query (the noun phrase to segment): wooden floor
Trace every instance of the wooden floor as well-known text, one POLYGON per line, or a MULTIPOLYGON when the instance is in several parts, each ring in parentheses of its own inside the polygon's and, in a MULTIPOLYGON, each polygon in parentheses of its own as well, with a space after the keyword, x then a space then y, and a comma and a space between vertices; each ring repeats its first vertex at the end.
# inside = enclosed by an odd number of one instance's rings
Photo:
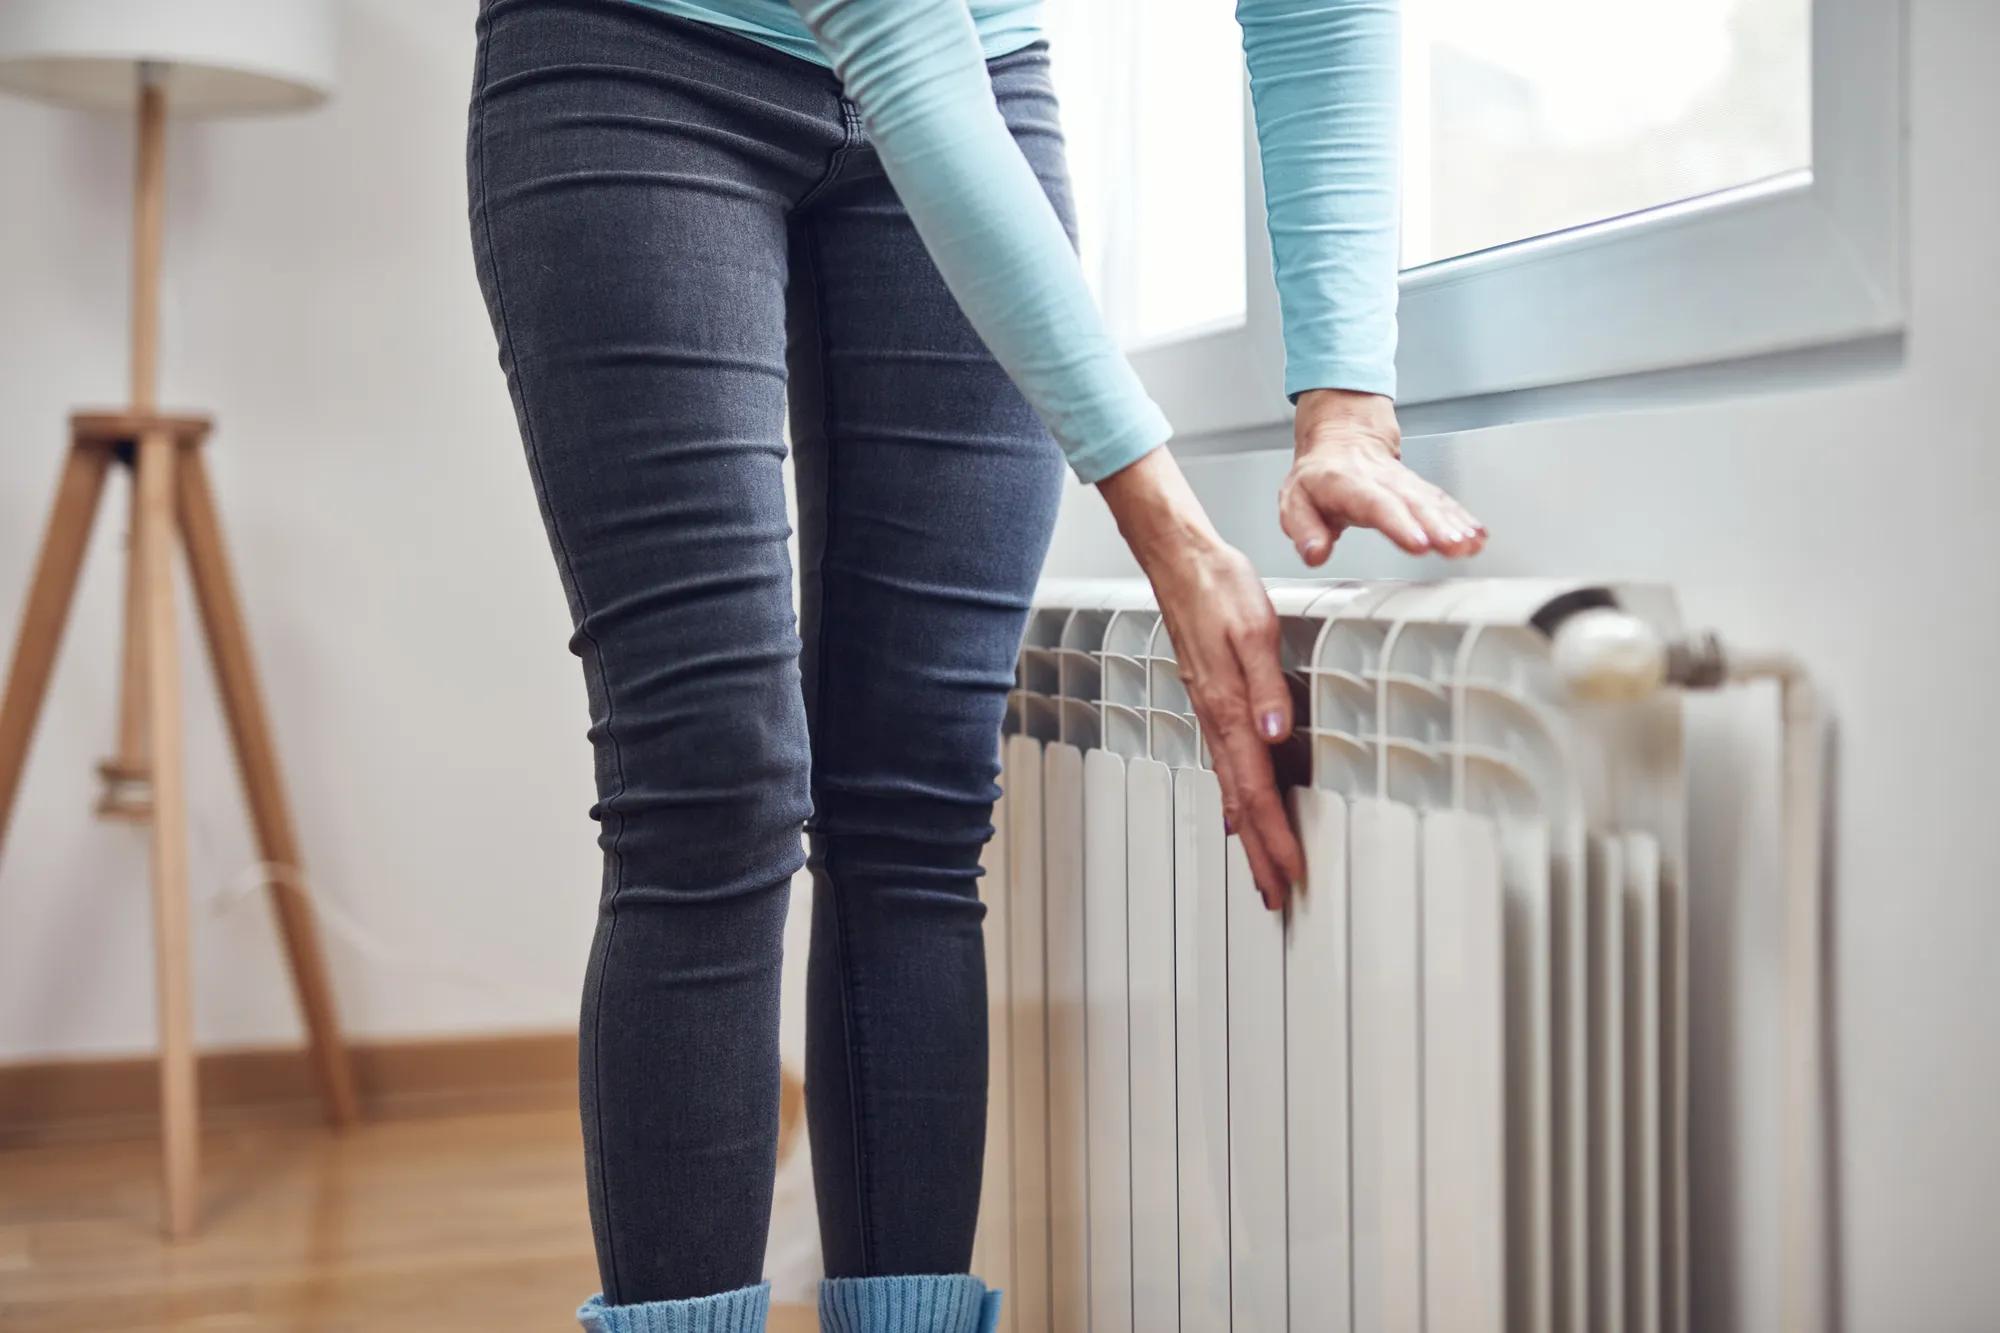
MULTIPOLYGON (((108 1333, 112 1330, 310 1330, 314 1333, 458 1333, 575 1329, 569 1312, 596 1287, 574 1111, 493 1112, 372 1124, 340 1137, 304 1126, 251 1125, 213 1131, 205 1142, 203 1229, 195 1240, 171 1246, 158 1238, 157 1146, 151 1141, 79 1142, 0 1151, 0 1329, 12 1333, 108 1333)), ((815 1325, 803 1308, 773 1312, 772 1331, 804 1333, 815 1325)))

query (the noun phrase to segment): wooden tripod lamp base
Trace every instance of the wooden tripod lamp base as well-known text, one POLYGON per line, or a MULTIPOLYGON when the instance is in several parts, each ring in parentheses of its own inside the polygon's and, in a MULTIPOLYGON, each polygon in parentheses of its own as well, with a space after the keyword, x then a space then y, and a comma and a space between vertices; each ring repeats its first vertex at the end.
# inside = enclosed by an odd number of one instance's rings
POLYGON ((112 780, 102 812, 151 822, 166 1233, 178 1239, 195 1231, 199 1209, 199 1123, 191 992, 187 812, 173 566, 176 545, 184 546, 195 596, 307 1030, 318 1083, 329 1122, 342 1127, 359 1118, 356 1093, 300 868, 301 859, 203 456, 210 422, 204 417, 132 412, 77 414, 0 709, 0 848, 109 470, 123 464, 134 478, 120 755, 103 767, 112 780))
POLYGON ((106 782, 100 814, 150 823, 155 917, 166 1231, 173 1238, 191 1234, 198 1220, 199 1130, 189 948, 187 801, 173 571, 175 547, 184 545, 195 595, 330 1122, 342 1126, 357 1119, 356 1094, 300 869, 300 856, 203 458, 208 419, 155 411, 165 186, 165 123, 169 108, 194 116, 288 112, 316 106, 333 89, 337 20, 330 0, 244 7, 240 0, 147 0, 146 4, 86 5, 70 0, 5 0, 0 5, 0 90, 82 110, 130 112, 136 118, 129 411, 73 415, 69 446, 0 709, 0 849, 108 471, 123 465, 133 480, 118 752, 99 769, 106 782))

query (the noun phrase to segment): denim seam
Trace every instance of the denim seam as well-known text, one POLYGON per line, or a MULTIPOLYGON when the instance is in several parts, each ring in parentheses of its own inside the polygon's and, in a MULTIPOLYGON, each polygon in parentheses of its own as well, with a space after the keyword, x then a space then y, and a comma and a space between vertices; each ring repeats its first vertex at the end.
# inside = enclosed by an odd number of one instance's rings
MULTIPOLYGON (((818 226, 808 219, 804 224, 820 372, 823 491, 820 554, 820 604, 816 634, 815 705, 819 735, 814 737, 815 749, 828 742, 826 728, 830 720, 826 697, 827 657, 824 627, 829 623, 827 563, 832 546, 835 520, 832 403, 829 357, 825 333, 825 304, 818 226)), ((839 890, 832 840, 828 840, 822 862, 834 918, 843 1035, 847 1065, 847 1100, 853 1144, 857 1222, 863 1274, 872 1274, 872 1200, 868 1191, 866 1140, 862 1117, 861 1068, 853 1009, 848 920, 839 890)), ((828 174, 830 180, 847 148, 844 144, 828 174)), ((851 140, 854 122, 850 113, 846 122, 851 140)))
MULTIPOLYGON (((547 492, 540 451, 525 393, 520 388, 510 322, 493 239, 486 159, 487 131, 486 89, 487 41, 483 35, 477 46, 474 111, 477 119, 479 179, 478 203, 510 389, 520 415, 527 455, 538 485, 547 492)), ((605 736, 612 752, 618 786, 605 806, 618 820, 607 852, 613 867, 611 890, 602 906, 608 917, 601 957, 608 959, 617 922, 617 899, 622 887, 623 862, 619 850, 625 828, 624 812, 614 804, 627 788, 622 752, 612 725, 615 706, 600 642, 588 629, 590 611, 576 577, 568 544, 552 507, 549 512, 549 527, 566 578, 577 599, 580 634, 591 645, 598 683, 605 700, 605 736)), ((609 1223, 610 1197, 602 1151, 598 1152, 598 1195, 607 1220, 605 1253, 610 1271, 602 1275, 610 1298, 621 1295, 617 1276, 616 1231, 609 1223)), ((593 1095, 592 1102, 599 1142, 603 1141, 602 1096, 593 1095)), ((602 1082, 597 1043, 593 1041, 592 1084, 602 1082)), ((603 986, 599 984, 593 1026, 602 1019, 603 986)))
POLYGON ((860 146, 862 139, 858 110, 844 95, 837 96, 837 105, 842 117, 842 138, 829 156, 827 166, 821 178, 810 186, 793 205, 795 210, 802 210, 837 182, 853 150, 860 146))

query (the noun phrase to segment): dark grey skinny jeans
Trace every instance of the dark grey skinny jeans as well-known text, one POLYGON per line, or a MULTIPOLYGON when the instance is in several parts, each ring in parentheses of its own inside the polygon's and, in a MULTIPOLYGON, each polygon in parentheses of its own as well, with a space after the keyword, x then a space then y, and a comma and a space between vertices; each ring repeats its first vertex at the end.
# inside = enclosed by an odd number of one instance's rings
MULTIPOLYGON (((737 36, 615 0, 484 0, 468 141, 470 214, 477 264, 554 557, 572 613, 590 709, 605 876, 582 1010, 581 1096, 592 1216, 606 1300, 627 1304, 728 1291, 760 1281, 773 1185, 779 1089, 778 1004, 783 919, 806 828, 815 887, 808 978, 807 1107, 825 1260, 832 1276, 963 1272, 970 1261, 985 1136, 987 1029, 978 857, 989 835, 1004 696, 1062 488, 1058 449, 970 328, 937 274, 832 73, 737 36), (789 398, 802 575, 795 626, 781 469, 789 398)), ((1068 226, 1070 204, 1045 51, 1038 45, 991 62, 991 81, 1006 120, 1068 226)))

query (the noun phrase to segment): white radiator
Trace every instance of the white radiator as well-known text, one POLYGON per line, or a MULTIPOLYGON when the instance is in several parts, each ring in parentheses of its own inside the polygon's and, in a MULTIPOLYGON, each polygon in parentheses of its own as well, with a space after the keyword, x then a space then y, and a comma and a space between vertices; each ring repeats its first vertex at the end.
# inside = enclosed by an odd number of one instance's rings
POLYGON ((1437 584, 1273 583, 1310 779, 1292 794, 1310 877, 1285 919, 1262 911, 1240 848, 1223 834, 1220 794, 1149 591, 1136 581, 1044 585, 1026 636, 1004 744, 1004 791, 985 879, 993 1016, 991 1129, 976 1270, 1009 1292, 1004 1326, 1013 1333, 1685 1333, 1687 1325, 1686 928, 1680 701, 1671 692, 1615 707, 1570 702, 1536 618, 1607 599, 1672 637, 1678 613, 1664 589, 1512 580, 1437 584))

